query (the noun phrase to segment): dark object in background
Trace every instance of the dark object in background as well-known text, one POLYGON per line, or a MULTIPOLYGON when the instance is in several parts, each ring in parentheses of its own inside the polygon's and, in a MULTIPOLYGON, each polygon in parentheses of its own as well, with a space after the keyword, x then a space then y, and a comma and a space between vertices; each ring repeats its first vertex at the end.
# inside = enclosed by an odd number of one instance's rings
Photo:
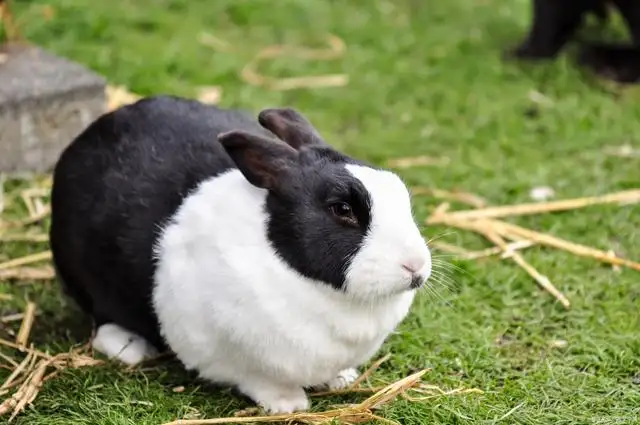
POLYGON ((632 41, 631 45, 596 43, 584 43, 579 54, 578 62, 605 78, 620 82, 640 82, 640 0, 533 0, 533 22, 529 33, 525 41, 512 51, 511 55, 517 58, 530 60, 553 59, 572 37, 582 23, 588 13, 595 13, 602 22, 606 21, 608 14, 607 6, 614 5, 623 17, 631 33, 632 41))
POLYGON ((580 64, 589 68, 602 77, 622 83, 636 83, 640 82, 640 46, 619 46, 607 44, 593 44, 584 48, 581 53, 579 59, 580 64))

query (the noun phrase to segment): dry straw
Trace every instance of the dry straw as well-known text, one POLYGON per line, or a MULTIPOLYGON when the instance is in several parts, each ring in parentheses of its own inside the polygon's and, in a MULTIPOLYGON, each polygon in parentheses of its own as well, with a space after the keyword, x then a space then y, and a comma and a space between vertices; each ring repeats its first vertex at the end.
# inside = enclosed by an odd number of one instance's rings
POLYGON ((466 220, 485 218, 498 218, 554 212, 571 210, 596 205, 613 203, 620 204, 630 204, 640 202, 640 189, 634 189, 600 196, 588 197, 548 202, 532 203, 491 207, 481 209, 451 212, 449 216, 457 219, 466 220))
POLYGON ((79 349, 68 353, 62 353, 55 356, 48 356, 48 358, 42 358, 36 354, 36 350, 31 349, 25 358, 3 384, 1 389, 17 388, 10 397, 4 400, 0 405, 0 416, 11 413, 8 421, 10 422, 29 405, 34 401, 41 389, 44 382, 52 378, 66 368, 77 368, 102 364, 102 362, 84 354, 79 349), (49 368, 55 368, 53 372, 46 374, 49 368))
POLYGON ((9 362, 11 373, 0 386, 0 396, 11 395, 0 403, 0 416, 10 414, 8 422, 10 422, 35 400, 44 382, 52 378, 67 367, 74 368, 101 364, 102 362, 84 354, 86 346, 67 353, 63 353, 52 356, 46 353, 36 350, 32 344, 27 347, 29 338, 36 316, 36 304, 28 301, 22 317, 22 322, 15 342, 0 339, 0 346, 4 346, 26 354, 20 363, 3 353, 0 357, 9 362), (47 375, 47 372, 51 368, 55 369, 47 375))
POLYGON ((38 262, 51 260, 52 255, 50 250, 45 251, 16 258, 0 263, 0 271, 6 270, 38 262))
POLYGON ((22 348, 26 347, 31 331, 35 318, 36 308, 36 304, 32 302, 28 302, 24 313, 23 318, 18 334, 16 338, 16 343, 22 348))
POLYGON ((112 111, 122 106, 133 103, 141 99, 141 96, 131 92, 125 87, 123 86, 108 85, 105 89, 107 103, 106 107, 107 111, 112 111))
POLYGON ((302 412, 284 415, 246 416, 244 411, 236 413, 234 417, 206 419, 181 419, 163 425, 198 425, 244 423, 275 423, 318 425, 337 423, 348 425, 357 424, 373 421, 397 425, 399 423, 374 414, 373 412, 394 399, 400 397, 411 402, 422 402, 435 397, 473 393, 482 394, 481 390, 473 388, 469 389, 460 388, 449 391, 445 391, 436 386, 420 383, 422 376, 431 369, 424 369, 396 382, 376 387, 368 386, 362 388, 361 383, 369 380, 375 371, 386 361, 392 357, 389 353, 375 362, 355 381, 347 388, 343 389, 311 393, 313 397, 331 396, 360 393, 374 393, 370 397, 358 404, 339 406, 334 409, 321 412, 302 412), (417 394, 413 397, 411 393, 417 394))
POLYGON ((50 215, 50 206, 46 205, 42 205, 41 209, 37 213, 26 218, 21 220, 6 222, 0 222, 0 235, 2 235, 7 229, 24 227, 29 225, 38 223, 50 215))
POLYGON ((600 196, 536 203, 490 207, 461 211, 449 211, 449 204, 441 204, 425 222, 430 225, 437 224, 473 231, 483 236, 496 246, 480 252, 471 252, 463 248, 440 242, 435 247, 456 254, 461 258, 476 259, 502 252, 501 258, 509 258, 522 268, 543 288, 552 295, 566 308, 570 308, 570 301, 550 281, 550 280, 525 260, 517 250, 534 245, 542 245, 564 250, 578 256, 588 257, 617 266, 622 266, 640 271, 640 263, 616 256, 612 251, 605 251, 568 241, 554 236, 495 219, 513 216, 519 216, 564 211, 596 205, 608 204, 612 203, 626 205, 640 202, 640 188, 600 196), (514 242, 508 244, 505 238, 514 242))
POLYGON ((39 350, 32 348, 26 348, 21 345, 11 341, 4 339, 0 338, 0 346, 4 346, 15 349, 21 352, 28 353, 32 353, 39 357, 45 358, 49 358, 52 356, 39 350))
MULTIPOLYGON (((393 400, 399 397, 411 402, 422 402, 435 397, 453 395, 472 394, 483 394, 481 390, 473 388, 469 389, 456 389, 449 391, 445 391, 436 386, 420 384, 421 379, 428 369, 410 375, 405 378, 374 390, 370 389, 351 388, 349 392, 355 393, 369 391, 375 393, 361 403, 342 406, 322 412, 303 412, 284 415, 242 416, 236 416, 224 418, 200 419, 184 419, 173 421, 163 425, 201 425, 247 423, 277 423, 315 425, 325 425, 333 423, 339 423, 347 425, 366 423, 373 421, 390 424, 399 425, 398 422, 387 419, 375 414, 374 411, 393 400), (417 394, 413 397, 411 393, 417 394)), ((346 390, 335 393, 344 394, 346 390)))
POLYGON ((349 80, 347 74, 337 74, 282 78, 268 77, 257 72, 257 67, 261 62, 287 56, 307 60, 321 60, 325 61, 338 59, 344 55, 346 48, 344 41, 335 35, 329 34, 327 38, 328 48, 322 49, 315 49, 289 46, 285 45, 274 45, 263 48, 241 71, 242 78, 251 85, 262 86, 274 91, 281 91, 304 88, 333 87, 347 86, 349 80))
POLYGON ((55 275, 54 269, 50 266, 44 266, 39 268, 31 267, 17 267, 0 270, 0 280, 21 280, 25 281, 48 280, 54 279, 55 275))
POLYGON ((460 247, 440 241, 433 241, 430 245, 435 248, 442 251, 457 255, 458 259, 469 260, 474 260, 499 255, 503 258, 507 258, 512 252, 530 247, 536 245, 534 241, 521 240, 506 244, 504 247, 497 246, 477 251, 470 251, 460 247))
POLYGON ((0 242, 24 242, 37 243, 48 242, 49 237, 45 234, 4 234, 0 236, 0 242))
POLYGON ((425 155, 420 156, 396 158, 388 160, 386 164, 388 168, 405 169, 417 167, 432 166, 438 166, 442 167, 447 165, 450 163, 450 159, 447 157, 436 157, 425 155))
POLYGON ((519 237, 528 239, 539 244, 548 246, 564 250, 579 256, 588 257, 595 259, 599 261, 629 268, 640 271, 640 263, 626 259, 618 257, 610 251, 605 251, 572 242, 547 234, 530 230, 523 227, 495 220, 488 220, 486 223, 494 228, 499 233, 509 237, 519 237))
POLYGON ((488 202, 483 198, 471 193, 458 191, 448 191, 434 188, 418 187, 412 187, 411 191, 413 195, 428 195, 439 199, 443 199, 451 201, 455 201, 467 204, 475 208, 485 208, 488 202))
POLYGON ((397 422, 386 419, 374 414, 374 410, 382 406, 419 383, 422 377, 428 370, 423 370, 384 387, 362 402, 358 404, 346 406, 322 412, 303 412, 284 415, 274 415, 204 419, 197 419, 177 420, 163 425, 199 425, 245 423, 285 423, 289 424, 296 423, 311 425, 329 424, 336 421, 345 425, 358 424, 373 421, 378 421, 382 423, 397 424, 397 422))

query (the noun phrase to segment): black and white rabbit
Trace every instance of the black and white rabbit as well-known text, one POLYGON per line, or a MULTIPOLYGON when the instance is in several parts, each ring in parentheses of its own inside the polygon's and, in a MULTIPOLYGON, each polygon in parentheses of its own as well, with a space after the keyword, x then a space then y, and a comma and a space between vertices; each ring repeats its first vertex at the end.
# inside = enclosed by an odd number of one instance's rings
POLYGON ((205 380, 233 385, 271 413, 305 410, 310 406, 304 388, 346 386, 358 377, 356 368, 371 357, 408 312, 417 289, 426 282, 431 272, 431 254, 413 218, 408 188, 396 174, 363 163, 331 148, 304 117, 292 109, 264 109, 256 120, 244 114, 169 96, 150 97, 101 116, 73 141, 62 154, 54 170, 50 240, 55 266, 66 292, 94 319, 97 329, 93 348, 130 365, 169 347, 188 369, 196 369, 205 380))
POLYGON ((583 43, 578 59, 580 64, 589 68, 604 77, 616 81, 625 83, 640 82, 640 0, 531 0, 533 7, 533 17, 530 31, 527 37, 510 55, 523 59, 553 59, 571 39, 583 22, 588 13, 594 13, 603 21, 607 19, 609 5, 614 6, 621 14, 630 32, 632 43, 628 45, 609 43, 583 43))

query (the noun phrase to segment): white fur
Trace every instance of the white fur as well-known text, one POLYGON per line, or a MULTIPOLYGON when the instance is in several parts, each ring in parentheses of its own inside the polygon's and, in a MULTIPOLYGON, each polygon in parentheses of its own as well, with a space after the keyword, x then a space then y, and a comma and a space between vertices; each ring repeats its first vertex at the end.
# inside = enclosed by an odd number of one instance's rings
POLYGON ((250 185, 238 170, 233 170, 204 182, 184 202, 164 231, 155 248, 158 263, 153 301, 163 335, 180 360, 189 368, 198 370, 202 377, 218 382, 233 384, 272 413, 306 410, 309 405, 303 388, 348 385, 357 375, 354 369, 370 358, 409 311, 415 292, 407 290, 407 276, 400 265, 403 260, 428 253, 416 240, 419 233, 412 220, 407 190, 395 175, 358 167, 349 167, 350 171, 371 191, 373 202, 372 232, 348 273, 348 296, 320 283, 301 276, 276 255, 266 236, 266 215, 264 207, 267 192, 250 185), (373 289, 365 289, 367 281, 373 289))
POLYGON ((97 351, 102 353, 110 358, 116 358, 126 364, 131 365, 138 363, 146 358, 152 357, 156 354, 156 350, 144 338, 121 327, 115 324, 106 324, 99 327, 92 342, 92 347, 97 351))
POLYGON ((364 184, 372 199, 372 217, 369 234, 353 260, 347 274, 346 286, 349 293, 360 298, 375 299, 395 291, 404 291, 411 282, 412 274, 402 264, 418 265, 419 273, 426 282, 431 272, 431 257, 430 252, 413 218, 409 190, 396 174, 361 166, 347 165, 347 170, 364 184))

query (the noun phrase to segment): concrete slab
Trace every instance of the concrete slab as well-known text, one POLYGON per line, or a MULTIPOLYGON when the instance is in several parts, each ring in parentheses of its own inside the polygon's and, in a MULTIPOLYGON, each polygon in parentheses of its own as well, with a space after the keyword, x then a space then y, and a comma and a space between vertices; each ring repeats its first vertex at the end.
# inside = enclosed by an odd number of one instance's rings
POLYGON ((105 81, 103 77, 79 64, 54 55, 34 46, 22 44, 11 44, 0 47, 0 54, 4 56, 0 64, 0 172, 10 173, 39 173, 49 171, 66 145, 89 124, 106 110, 105 81))

